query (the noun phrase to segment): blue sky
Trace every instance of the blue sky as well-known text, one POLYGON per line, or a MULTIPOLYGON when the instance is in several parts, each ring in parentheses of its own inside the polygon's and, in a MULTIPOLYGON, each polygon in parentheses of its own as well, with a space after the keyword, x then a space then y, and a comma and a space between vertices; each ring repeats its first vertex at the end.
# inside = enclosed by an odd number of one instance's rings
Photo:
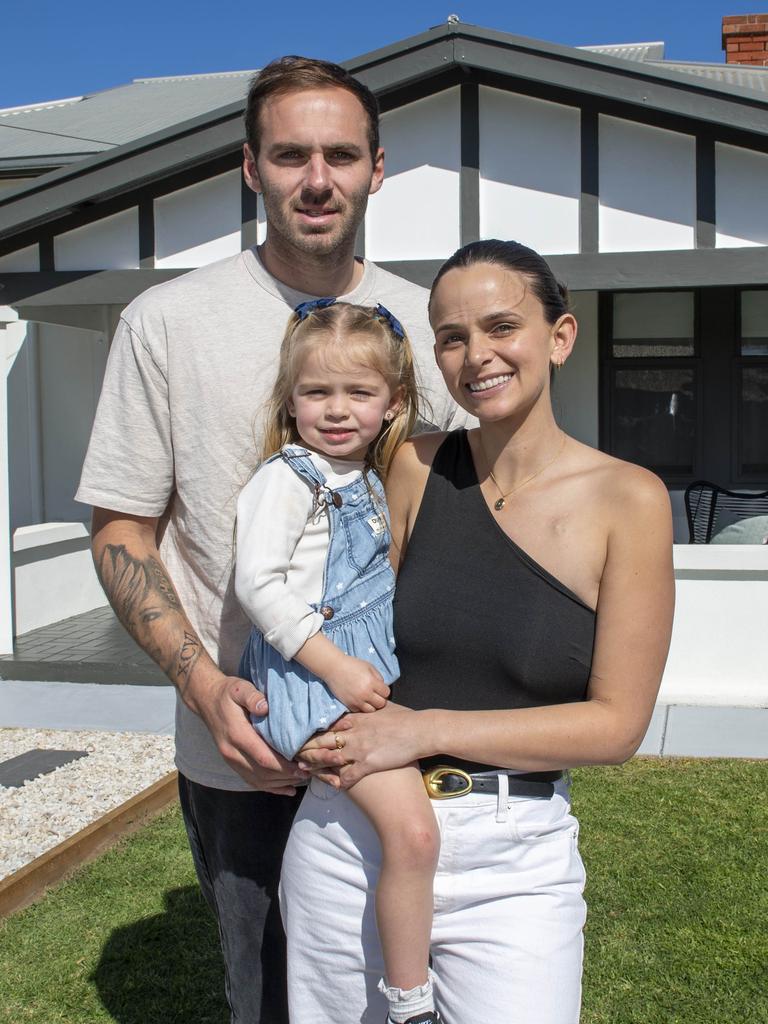
POLYGON ((2 59, 0 63, 0 108, 93 92, 124 83, 134 78, 256 68, 281 53, 300 53, 340 61, 389 44, 443 22, 451 12, 459 15, 462 21, 502 31, 570 45, 665 40, 669 59, 722 62, 721 19, 723 15, 768 12, 768 0, 753 3, 742 0, 637 0, 629 5, 606 0, 549 0, 534 4, 508 0, 442 0, 438 3, 404 0, 320 2, 305 0, 236 0, 130 0, 126 4, 92 0, 2 0, 2 59))

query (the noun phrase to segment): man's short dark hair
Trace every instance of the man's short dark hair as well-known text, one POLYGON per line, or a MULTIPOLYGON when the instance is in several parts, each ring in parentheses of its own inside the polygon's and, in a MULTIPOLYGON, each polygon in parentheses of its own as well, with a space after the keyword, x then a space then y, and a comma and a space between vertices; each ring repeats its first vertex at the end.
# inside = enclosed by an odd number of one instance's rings
POLYGON ((270 97, 280 94, 311 89, 335 87, 347 90, 359 100, 365 112, 368 123, 368 138, 372 160, 374 164, 379 146, 379 111, 378 102, 371 90, 338 64, 300 56, 290 55, 275 59, 254 75, 250 84, 245 112, 245 136, 254 158, 258 156, 261 131, 260 116, 263 105, 270 97))

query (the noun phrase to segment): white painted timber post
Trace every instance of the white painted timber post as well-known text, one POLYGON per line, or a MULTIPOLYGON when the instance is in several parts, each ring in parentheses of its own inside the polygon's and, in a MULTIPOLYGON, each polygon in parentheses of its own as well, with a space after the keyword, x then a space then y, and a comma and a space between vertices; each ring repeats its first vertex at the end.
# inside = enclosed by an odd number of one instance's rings
POLYGON ((0 306, 0 353, 4 358, 5 365, 0 386, 0 654, 13 654, 12 558, 12 538, 10 528, 8 420, 7 374, 15 356, 15 350, 9 359, 6 331, 9 325, 18 323, 19 317, 15 310, 7 306, 0 306))

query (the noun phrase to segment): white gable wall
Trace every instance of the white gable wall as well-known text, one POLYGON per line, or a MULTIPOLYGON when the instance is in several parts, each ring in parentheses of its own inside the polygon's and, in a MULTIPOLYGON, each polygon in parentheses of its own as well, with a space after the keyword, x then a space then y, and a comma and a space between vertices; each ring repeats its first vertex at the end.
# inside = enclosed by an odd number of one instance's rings
POLYGON ((370 199, 365 225, 366 256, 373 260, 442 259, 460 246, 460 199, 459 190, 461 159, 460 128, 460 89, 456 87, 383 114, 381 121, 381 138, 385 153, 385 179, 382 189, 370 199))
POLYGON ((695 137, 621 119, 601 115, 599 119, 599 249, 606 252, 690 249, 695 246, 696 193, 695 137))
POLYGON ((39 246, 35 244, 0 257, 0 273, 34 272, 38 272, 40 268, 39 259, 39 246))
POLYGON ((517 239, 544 254, 578 253, 579 249, 580 143, 580 114, 576 108, 522 96, 501 90, 481 86, 479 99, 480 151, 480 233, 482 238, 517 239))
POLYGON ((717 143, 715 147, 716 153, 716 243, 717 247, 768 245, 768 155, 737 147, 717 143))
POLYGON ((241 249, 241 169, 236 169, 158 198, 154 202, 155 236, 156 251, 155 266, 159 268, 195 268, 238 253, 241 249))
POLYGON ((135 207, 99 220, 54 237, 54 263, 56 271, 71 271, 95 269, 137 269, 139 265, 138 211, 135 207))

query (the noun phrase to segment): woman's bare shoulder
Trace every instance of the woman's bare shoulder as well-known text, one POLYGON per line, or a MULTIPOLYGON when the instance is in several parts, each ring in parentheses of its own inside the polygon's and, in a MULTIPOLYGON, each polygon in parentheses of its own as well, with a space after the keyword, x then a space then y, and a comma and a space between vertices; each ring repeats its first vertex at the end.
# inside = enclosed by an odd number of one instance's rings
POLYGON ((572 441, 577 446, 576 457, 583 470, 584 478, 593 496, 605 511, 608 521, 626 523, 633 520, 647 520, 648 515, 654 518, 668 518, 670 514, 670 500, 666 486, 656 474, 645 468, 610 455, 581 443, 572 441))
POLYGON ((436 453, 447 436, 447 432, 435 431, 420 434, 412 437, 401 445, 393 461, 391 472, 399 475, 416 476, 424 476, 428 474, 436 453))

